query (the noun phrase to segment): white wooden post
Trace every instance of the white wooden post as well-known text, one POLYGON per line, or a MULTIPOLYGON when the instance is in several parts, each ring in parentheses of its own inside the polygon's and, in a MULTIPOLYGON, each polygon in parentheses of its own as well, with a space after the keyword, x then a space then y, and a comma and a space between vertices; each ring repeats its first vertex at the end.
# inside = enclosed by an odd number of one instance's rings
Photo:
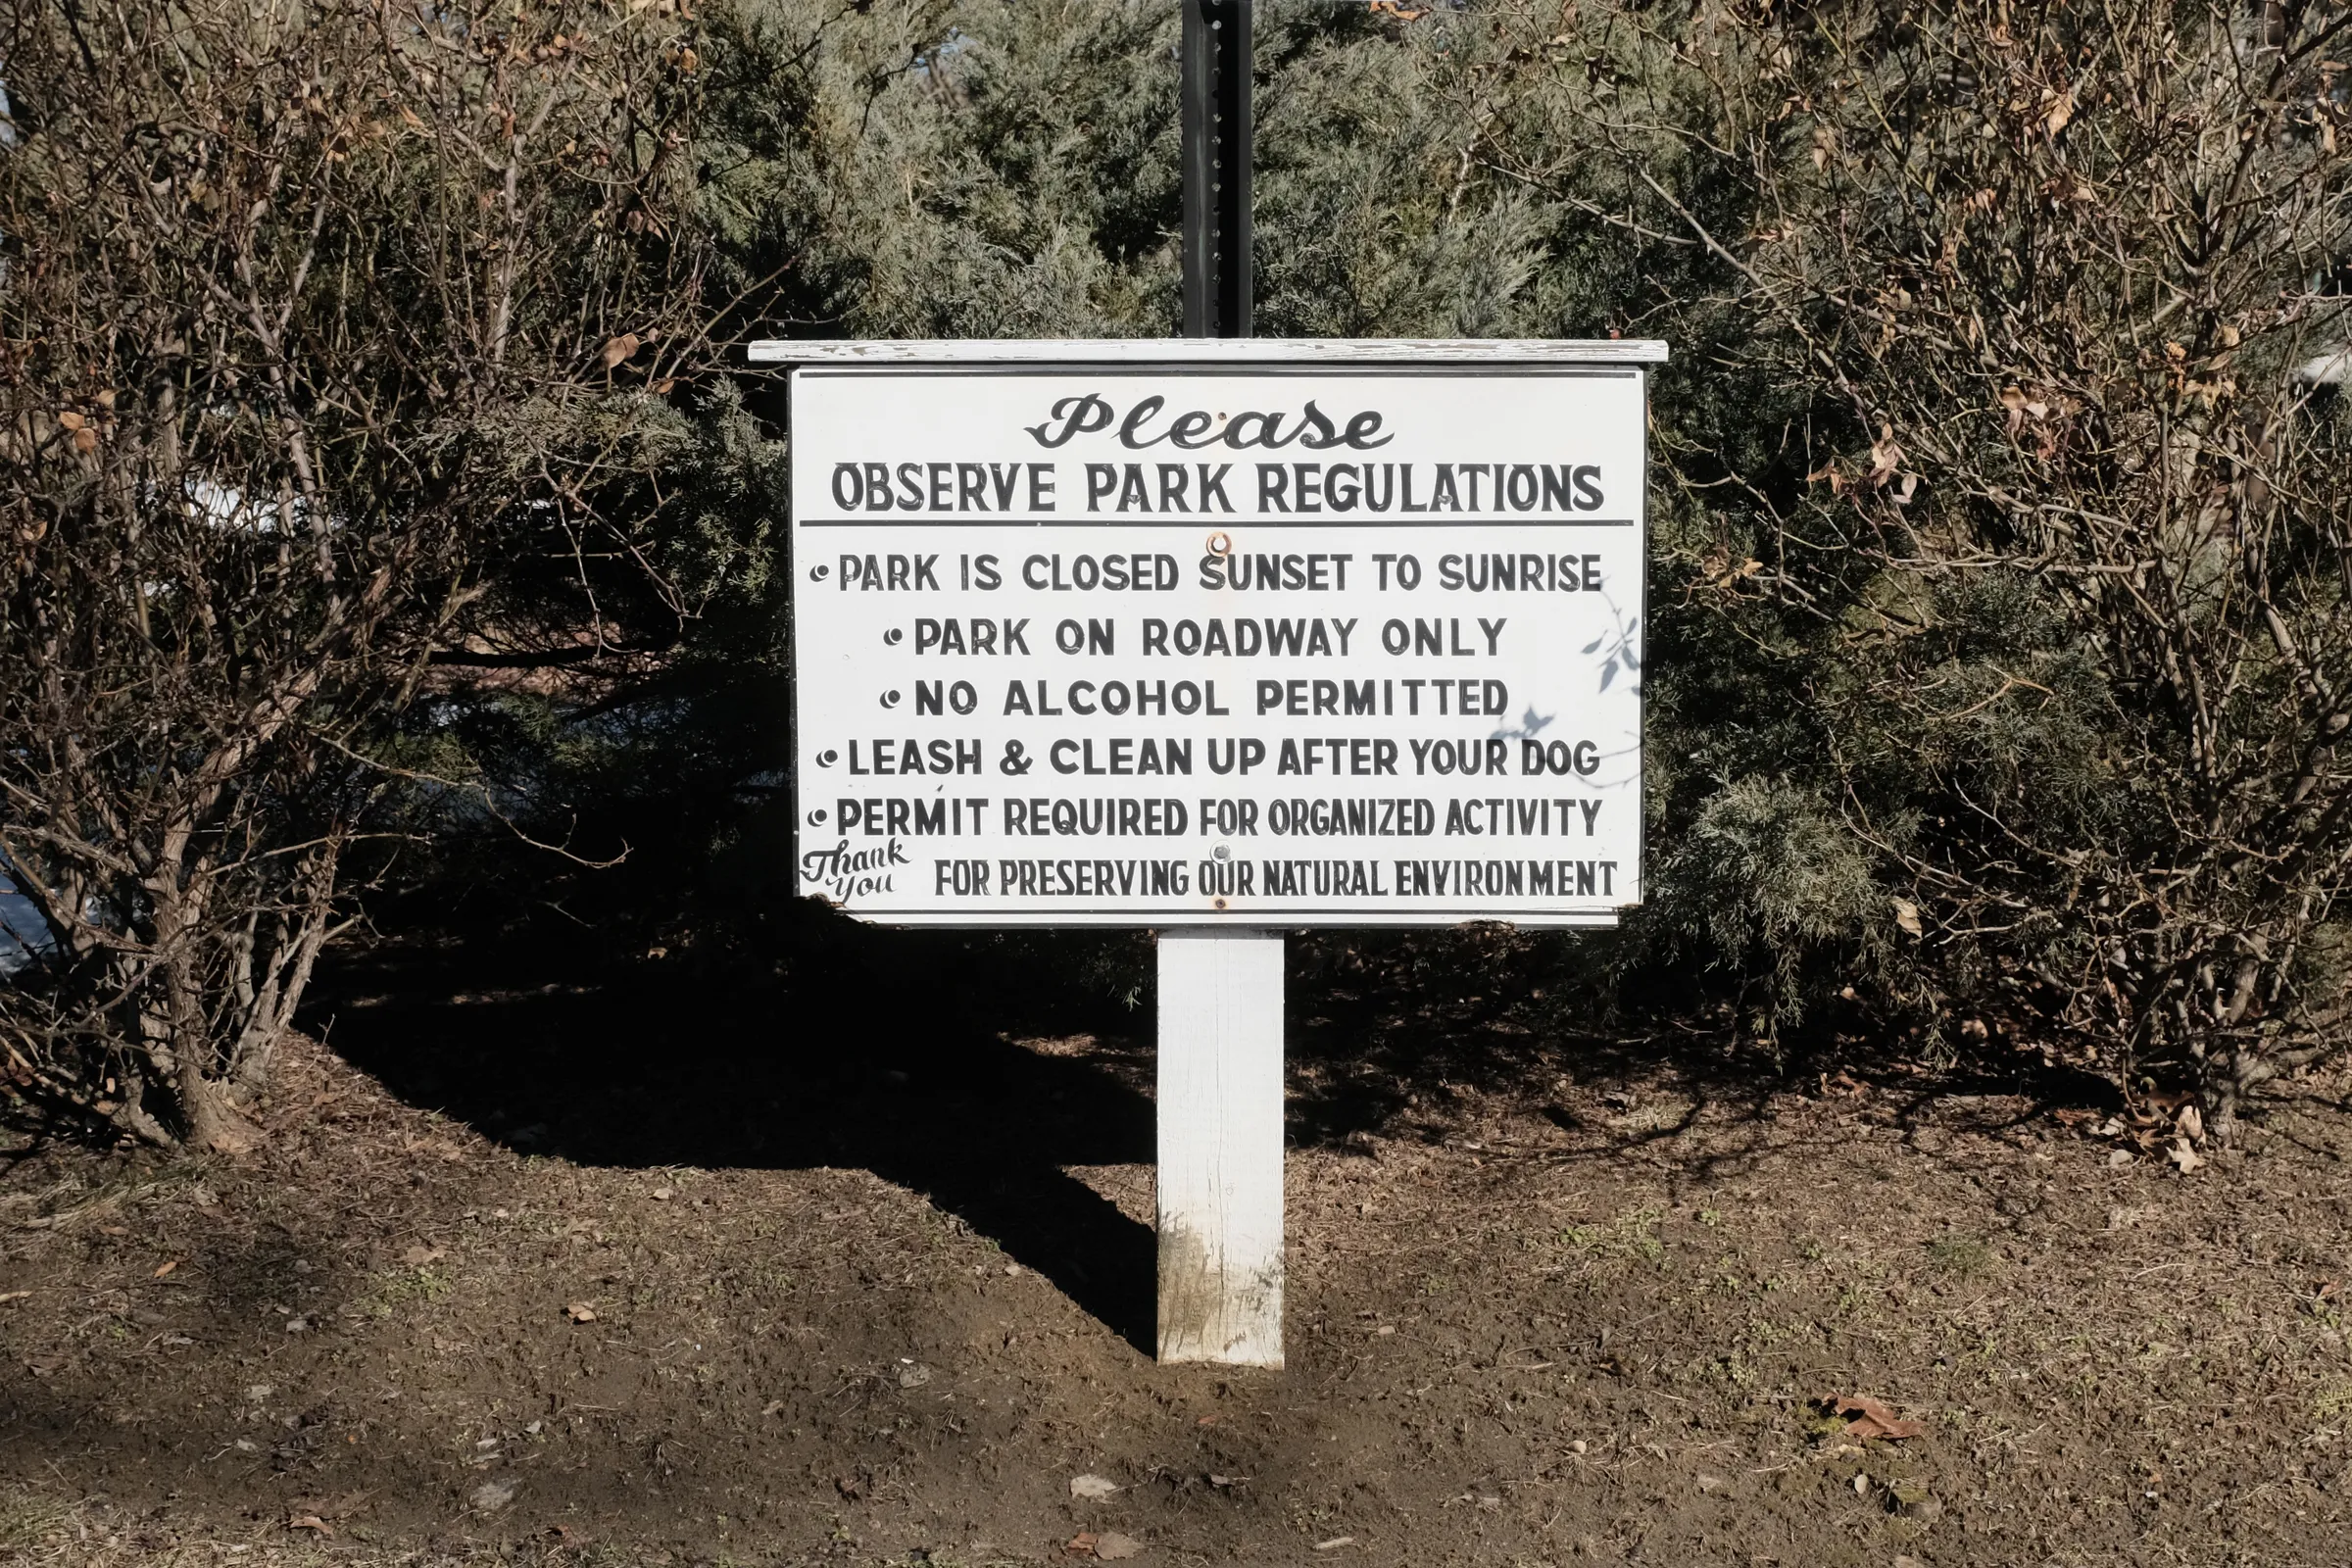
POLYGON ((1279 1368, 1282 1362, 1284 1160, 1283 941, 1255 930, 1189 929, 1161 933, 1157 946, 1158 1032, 1157 1066, 1157 1348, 1161 1362, 1190 1361, 1279 1368))

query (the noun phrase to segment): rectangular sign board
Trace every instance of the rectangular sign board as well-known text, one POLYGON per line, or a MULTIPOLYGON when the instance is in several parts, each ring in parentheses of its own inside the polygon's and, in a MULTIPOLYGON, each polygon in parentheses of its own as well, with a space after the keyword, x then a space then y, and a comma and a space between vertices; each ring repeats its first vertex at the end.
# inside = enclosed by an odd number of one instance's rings
POLYGON ((1663 357, 1659 345, 1257 343, 760 345, 754 357, 796 362, 790 379, 799 890, 889 924, 1344 925, 1607 924, 1641 897, 1646 363, 1663 357))

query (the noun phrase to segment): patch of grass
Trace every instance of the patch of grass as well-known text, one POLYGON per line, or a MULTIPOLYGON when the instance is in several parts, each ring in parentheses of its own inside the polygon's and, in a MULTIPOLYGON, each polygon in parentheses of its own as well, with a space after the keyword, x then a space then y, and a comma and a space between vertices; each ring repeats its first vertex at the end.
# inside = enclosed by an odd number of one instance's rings
POLYGON ((1662 1265, 1666 1247, 1656 1232, 1664 1211, 1654 1206, 1632 1209, 1605 1224, 1569 1226, 1561 1234, 1561 1240, 1573 1250, 1597 1259, 1642 1260, 1655 1266, 1662 1265))
POLYGON ((2352 1414, 2352 1379, 2338 1382, 2321 1391, 2313 1402, 2314 1415, 2322 1422, 2339 1421, 2352 1414))
POLYGON ((390 1317, 403 1306, 431 1304, 448 1296, 454 1288, 454 1282, 447 1276, 426 1267, 391 1269, 377 1275, 374 1289, 353 1303, 357 1308, 376 1318, 390 1317))
POLYGON ((1954 1233, 1936 1238, 1926 1246, 1930 1261, 1939 1272, 1958 1278, 1966 1278, 1981 1274, 1990 1267, 1994 1257, 1991 1250, 1983 1237, 1954 1233))
POLYGON ((72 1508, 29 1492, 9 1488, 0 1491, 0 1551, 27 1551, 47 1542, 51 1544, 69 1529, 72 1508))

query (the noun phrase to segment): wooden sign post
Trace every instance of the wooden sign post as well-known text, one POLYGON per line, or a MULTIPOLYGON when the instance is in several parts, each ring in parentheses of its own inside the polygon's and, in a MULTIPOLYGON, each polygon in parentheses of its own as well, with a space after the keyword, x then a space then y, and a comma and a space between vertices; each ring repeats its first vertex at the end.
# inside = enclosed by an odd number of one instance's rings
POLYGON ((1161 932, 1157 945, 1157 1343, 1159 1359, 1279 1368, 1283 1363, 1284 1173, 1283 941, 1262 931, 1192 929, 1161 932))

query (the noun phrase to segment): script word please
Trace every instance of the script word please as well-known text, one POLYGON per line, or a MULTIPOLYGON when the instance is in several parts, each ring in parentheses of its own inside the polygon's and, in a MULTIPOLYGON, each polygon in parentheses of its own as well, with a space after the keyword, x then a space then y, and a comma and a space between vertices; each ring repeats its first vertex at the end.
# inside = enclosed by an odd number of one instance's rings
POLYGON ((1041 446, 1057 449, 1077 436, 1109 430, 1116 421, 1116 439, 1126 448, 1139 450, 1166 442, 1187 451, 1219 445, 1235 449, 1279 449, 1297 443, 1311 451, 1342 447, 1365 452, 1388 444, 1394 436, 1380 434, 1384 416, 1377 411, 1359 411, 1339 427, 1309 400, 1300 413, 1245 411, 1231 417, 1198 409, 1178 415, 1154 434, 1150 429, 1165 409, 1165 398, 1152 394, 1134 404, 1123 416, 1098 393, 1061 398, 1052 406, 1050 418, 1026 429, 1041 446))

